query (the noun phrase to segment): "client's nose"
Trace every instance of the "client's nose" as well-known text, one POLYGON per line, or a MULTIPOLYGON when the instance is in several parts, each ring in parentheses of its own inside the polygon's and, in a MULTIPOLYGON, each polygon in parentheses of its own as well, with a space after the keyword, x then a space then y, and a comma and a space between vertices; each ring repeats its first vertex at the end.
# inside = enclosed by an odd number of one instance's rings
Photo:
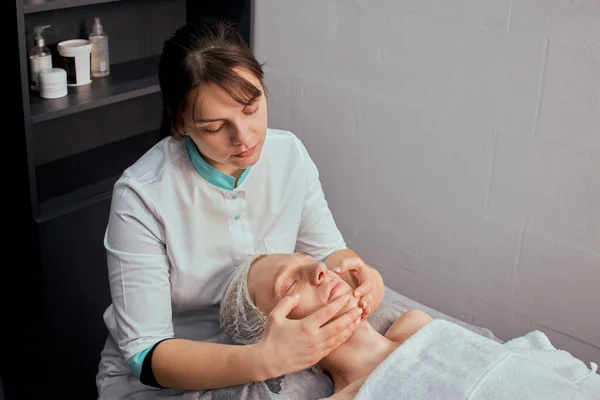
POLYGON ((315 285, 319 285, 324 281, 326 276, 327 276, 327 267, 324 263, 320 262, 319 262, 315 264, 313 272, 313 284, 315 285))

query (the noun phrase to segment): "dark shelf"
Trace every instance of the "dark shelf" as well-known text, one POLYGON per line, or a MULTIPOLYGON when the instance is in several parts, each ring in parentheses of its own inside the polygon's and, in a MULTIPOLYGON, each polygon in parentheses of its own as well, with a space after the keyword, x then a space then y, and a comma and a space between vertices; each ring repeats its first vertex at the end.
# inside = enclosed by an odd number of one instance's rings
POLYGON ((158 92, 160 89, 158 81, 158 68, 159 56, 153 56, 119 64, 111 65, 111 70, 109 75, 105 77, 92 79, 92 83, 88 85, 68 88, 68 95, 58 99, 42 99, 37 92, 30 93, 31 117, 32 123, 37 123, 102 106, 158 92))
POLYGON ((132 164, 157 142, 158 131, 150 131, 133 137, 92 149, 55 161, 36 167, 38 191, 38 199, 40 203, 38 222, 54 217, 86 204, 101 197, 110 196, 115 182, 126 168, 132 164))
POLYGON ((24 13, 27 14, 46 11, 68 8, 90 5, 102 3, 107 3, 111 2, 124 1, 122 0, 23 0, 23 5, 24 13))
POLYGON ((65 194, 40 203, 40 214, 35 222, 41 223, 66 213, 83 206, 98 199, 109 197, 113 187, 120 175, 110 177, 65 194))

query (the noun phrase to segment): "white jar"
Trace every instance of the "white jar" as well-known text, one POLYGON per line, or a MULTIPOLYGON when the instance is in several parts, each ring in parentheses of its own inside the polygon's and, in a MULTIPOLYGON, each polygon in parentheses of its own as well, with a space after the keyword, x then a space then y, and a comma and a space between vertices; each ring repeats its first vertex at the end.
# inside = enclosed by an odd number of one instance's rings
POLYGON ((63 61, 64 68, 67 74, 67 81, 69 86, 76 86, 85 85, 91 83, 91 53, 92 45, 89 40, 81 39, 74 39, 61 42, 58 43, 57 48, 60 55, 63 61))
POLYGON ((68 94, 67 75, 65 70, 61 68, 52 68, 43 70, 39 73, 40 91, 40 97, 48 99, 54 99, 63 97, 68 94))

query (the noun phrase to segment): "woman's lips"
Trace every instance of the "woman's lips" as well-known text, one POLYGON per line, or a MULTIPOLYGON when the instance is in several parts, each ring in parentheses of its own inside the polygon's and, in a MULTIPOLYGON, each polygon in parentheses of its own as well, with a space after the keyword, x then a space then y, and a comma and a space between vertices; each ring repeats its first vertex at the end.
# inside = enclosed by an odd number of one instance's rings
POLYGON ((328 300, 330 300, 334 297, 336 293, 342 287, 341 283, 343 282, 336 281, 332 286, 329 292, 328 300))
POLYGON ((252 155, 256 149, 257 145, 254 146, 246 151, 243 152, 238 154, 235 154, 234 157, 241 158, 246 158, 252 155))

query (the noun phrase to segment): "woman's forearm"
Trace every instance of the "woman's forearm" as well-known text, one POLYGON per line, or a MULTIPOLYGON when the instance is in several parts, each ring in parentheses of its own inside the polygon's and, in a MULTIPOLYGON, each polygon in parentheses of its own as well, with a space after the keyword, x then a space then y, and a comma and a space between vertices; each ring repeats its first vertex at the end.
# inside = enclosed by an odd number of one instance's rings
POLYGON ((211 389, 253 382, 263 381, 270 378, 267 374, 268 368, 264 363, 264 359, 258 353, 257 345, 231 345, 200 342, 181 339, 172 339, 160 343, 154 351, 152 358, 152 371, 157 382, 164 387, 191 390, 211 389))

